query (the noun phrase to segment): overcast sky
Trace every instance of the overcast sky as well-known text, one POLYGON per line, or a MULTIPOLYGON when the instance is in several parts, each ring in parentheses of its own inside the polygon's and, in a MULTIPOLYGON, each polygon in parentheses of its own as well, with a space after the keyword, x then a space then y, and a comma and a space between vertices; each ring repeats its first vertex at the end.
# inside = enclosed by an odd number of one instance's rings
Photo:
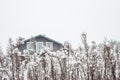
POLYGON ((105 37, 120 40, 120 0, 0 0, 0 42, 2 46, 4 49, 7 44, 8 40, 10 37, 14 39, 20 36, 24 37, 25 38, 29 38, 33 35, 34 36, 41 34, 43 34, 55 40, 63 43, 66 40, 71 42, 73 46, 79 45, 80 39, 81 41, 80 36, 82 32, 86 32, 88 35, 88 40, 91 41, 96 40, 94 41, 101 42, 104 38, 105 37))

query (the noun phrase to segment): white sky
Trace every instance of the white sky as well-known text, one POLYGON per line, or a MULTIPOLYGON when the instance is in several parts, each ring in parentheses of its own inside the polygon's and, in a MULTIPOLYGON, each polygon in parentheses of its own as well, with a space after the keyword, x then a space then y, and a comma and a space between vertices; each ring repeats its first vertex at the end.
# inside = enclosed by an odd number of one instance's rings
POLYGON ((20 36, 27 38, 31 37, 31 35, 35 36, 39 34, 43 34, 51 38, 63 43, 66 40, 70 41, 73 45, 74 46, 78 45, 80 41, 80 36, 82 32, 86 32, 88 35, 89 42, 90 41, 94 40, 98 42, 102 42, 104 38, 105 37, 120 40, 120 0, 0 0, 0 42, 2 46, 4 49, 7 44, 8 40, 10 37, 15 39, 16 38, 20 36))

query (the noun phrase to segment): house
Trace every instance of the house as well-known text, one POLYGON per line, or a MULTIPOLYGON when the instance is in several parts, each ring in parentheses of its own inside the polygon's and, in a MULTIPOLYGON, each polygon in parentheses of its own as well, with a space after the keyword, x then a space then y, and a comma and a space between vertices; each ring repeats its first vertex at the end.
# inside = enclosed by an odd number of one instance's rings
POLYGON ((24 49, 25 50, 27 50, 25 49, 30 50, 34 48, 35 52, 38 52, 36 53, 40 52, 43 47, 46 47, 50 49, 48 50, 55 51, 62 49, 63 45, 62 44, 58 42, 43 35, 40 35, 36 36, 32 38, 25 40, 23 45, 21 45, 20 50, 22 53, 24 49))

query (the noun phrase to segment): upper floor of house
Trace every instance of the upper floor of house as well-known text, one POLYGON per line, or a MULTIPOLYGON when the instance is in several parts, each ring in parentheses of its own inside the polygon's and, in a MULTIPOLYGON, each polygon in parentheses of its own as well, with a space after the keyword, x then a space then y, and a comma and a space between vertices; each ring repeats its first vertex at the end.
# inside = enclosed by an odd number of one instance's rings
POLYGON ((25 40, 23 45, 21 45, 20 50, 22 52, 25 50, 33 50, 34 48, 35 52, 37 52, 37 53, 41 51, 43 47, 45 47, 52 51, 56 51, 62 49, 63 45, 57 41, 54 40, 43 35, 39 35, 37 36, 36 36, 32 38, 25 40))

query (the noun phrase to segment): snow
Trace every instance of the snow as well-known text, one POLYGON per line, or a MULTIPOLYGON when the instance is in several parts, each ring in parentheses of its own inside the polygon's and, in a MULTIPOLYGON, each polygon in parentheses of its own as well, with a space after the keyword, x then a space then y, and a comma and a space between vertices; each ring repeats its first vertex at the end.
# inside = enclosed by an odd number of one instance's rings
MULTIPOLYGON (((13 48, 13 52, 10 53, 12 54, 4 55, 0 55, 0 71, 0 76, 2 76, 2 80, 5 78, 8 80, 10 80, 10 78, 13 78, 16 80, 17 80, 19 75, 20 80, 34 80, 38 79, 39 80, 43 80, 46 78, 48 78, 48 80, 71 80, 87 80, 88 76, 91 80, 92 77, 91 75, 93 72, 94 78, 94 80, 98 80, 99 77, 98 76, 103 80, 105 75, 107 76, 105 77, 114 80, 112 71, 113 68, 116 73, 115 74, 116 79, 119 80, 120 76, 119 77, 120 71, 120 54, 115 51, 116 49, 120 49, 120 44, 116 43, 117 44, 114 44, 113 50, 112 48, 109 41, 105 46, 104 43, 99 45, 97 44, 90 45, 88 51, 86 51, 85 47, 81 47, 81 48, 74 51, 69 43, 66 42, 66 44, 64 50, 62 50, 55 52, 51 51, 47 48, 43 48, 43 50, 41 50, 40 54, 38 54, 35 52, 32 54, 31 55, 29 50, 24 50, 24 54, 21 54, 21 53, 17 47, 13 48), (106 52, 104 50, 109 46, 110 48, 111 46, 110 51, 106 52), (24 60, 21 60, 20 58, 21 56, 24 57, 24 60), (108 52, 110 52, 108 57, 108 52), (105 71, 106 69, 106 74, 104 73, 105 71), (2 71, 4 71, 4 73, 1 72, 2 71), (13 77, 13 73, 14 73, 14 77, 13 77), (86 75, 89 74, 89 76, 86 75), (106 64, 106 68, 105 66, 106 64)), ((10 50, 9 48, 8 50, 10 50)))

